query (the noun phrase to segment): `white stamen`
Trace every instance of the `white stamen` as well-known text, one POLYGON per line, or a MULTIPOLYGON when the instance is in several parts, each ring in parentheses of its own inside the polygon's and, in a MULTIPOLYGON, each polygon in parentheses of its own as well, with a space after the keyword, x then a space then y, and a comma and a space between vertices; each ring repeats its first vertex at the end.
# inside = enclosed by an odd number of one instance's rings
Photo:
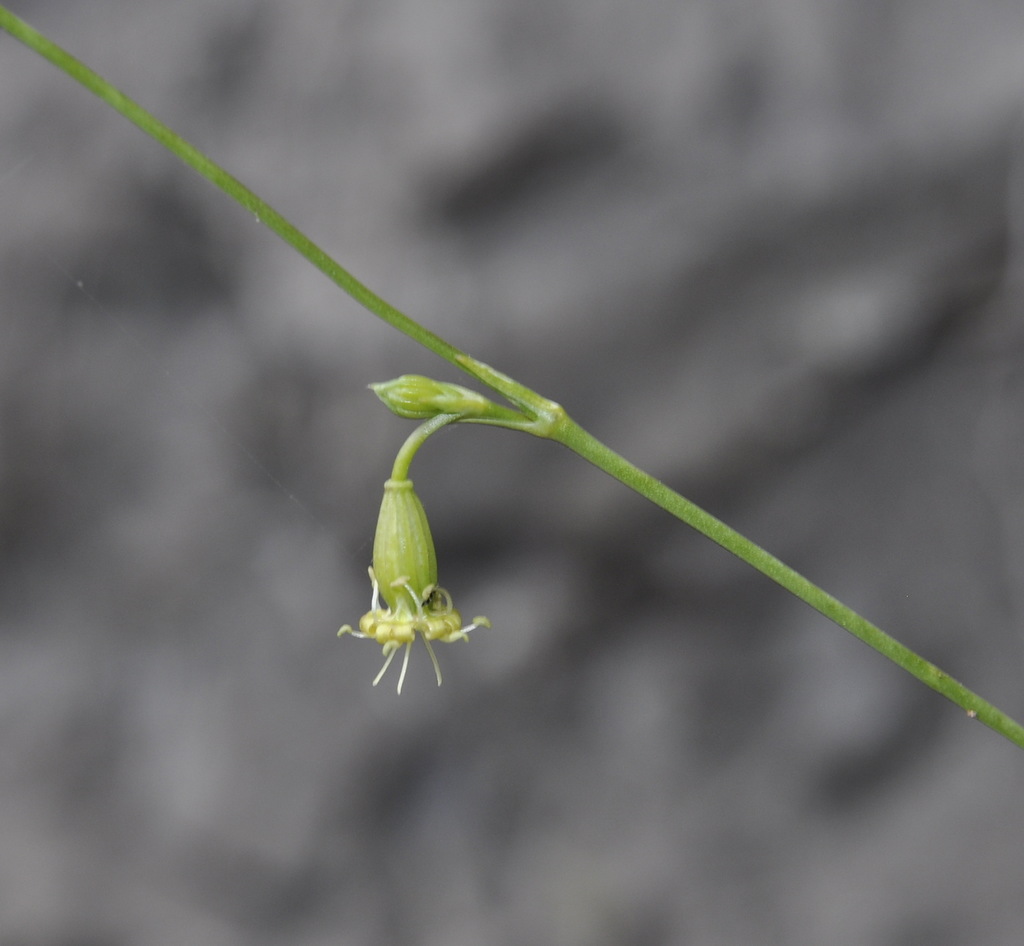
POLYGON ((372 598, 370 612, 376 612, 379 608, 379 586, 372 567, 368 569, 372 584, 372 598))
MULTIPOLYGON (((397 651, 397 648, 391 650, 386 659, 383 666, 374 680, 372 685, 375 687, 380 681, 390 665, 397 651)), ((398 686, 401 687, 401 681, 398 686)))
POLYGON ((406 644, 404 657, 397 687, 397 692, 400 696, 408 665, 412 641, 406 644))
POLYGON ((438 686, 440 686, 442 682, 442 678, 439 664, 433 649, 429 640, 424 635, 423 639, 434 668, 438 686))

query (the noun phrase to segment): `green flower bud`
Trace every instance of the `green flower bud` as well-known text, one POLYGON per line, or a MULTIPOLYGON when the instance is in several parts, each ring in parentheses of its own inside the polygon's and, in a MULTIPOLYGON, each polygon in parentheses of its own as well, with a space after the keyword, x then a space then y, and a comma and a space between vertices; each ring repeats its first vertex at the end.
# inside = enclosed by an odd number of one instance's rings
POLYGON ((437 584, 437 567, 435 549, 425 511, 410 479, 389 479, 386 483, 375 535, 373 554, 373 568, 382 596, 394 612, 414 615, 421 608, 437 584))
POLYGON ((458 385, 439 381, 419 375, 405 375, 390 381, 371 384, 370 388, 396 415, 411 419, 425 419, 441 414, 455 414, 465 417, 479 417, 489 415, 497 405, 484 395, 458 385))

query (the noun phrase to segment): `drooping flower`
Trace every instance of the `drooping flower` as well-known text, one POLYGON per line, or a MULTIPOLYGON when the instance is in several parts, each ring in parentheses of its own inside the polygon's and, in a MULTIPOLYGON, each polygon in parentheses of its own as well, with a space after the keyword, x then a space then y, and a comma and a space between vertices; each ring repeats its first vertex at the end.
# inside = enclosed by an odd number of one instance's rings
POLYGON ((490 627, 489 619, 477 616, 470 625, 463 627, 460 613, 454 607, 450 593, 437 585, 437 567, 435 549, 424 509, 411 480, 391 478, 386 483, 374 540, 373 565, 369 570, 372 586, 371 609, 360 619, 357 631, 347 624, 340 629, 339 636, 348 633, 356 637, 372 639, 382 645, 385 661, 373 684, 378 683, 403 645, 404 655, 397 688, 400 694, 405 678, 412 644, 419 633, 425 643, 439 686, 442 679, 438 662, 431 641, 451 642, 466 639, 469 632, 481 626, 490 627))

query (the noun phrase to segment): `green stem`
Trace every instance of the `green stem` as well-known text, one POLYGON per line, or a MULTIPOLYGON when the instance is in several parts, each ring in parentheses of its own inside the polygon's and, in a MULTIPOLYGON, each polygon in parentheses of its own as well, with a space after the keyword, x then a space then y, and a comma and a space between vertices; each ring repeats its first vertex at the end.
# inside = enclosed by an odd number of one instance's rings
POLYGON ((607 447, 566 416, 553 438, 579 455, 703 534, 749 564, 918 679, 1018 746, 1024 749, 1024 726, 892 637, 753 542, 607 447))
POLYGON ((404 480, 408 479, 409 468, 413 458, 426 439, 441 428, 460 419, 460 414, 439 414, 419 425, 405 441, 399 451, 394 462, 391 479, 396 480, 404 480))
MULTIPOLYGON (((1024 727, 749 540, 605 446, 571 420, 560 406, 473 358, 410 319, 364 285, 252 191, 89 68, 0 5, 0 27, 75 79, 242 205, 353 298, 384 321, 509 399, 522 412, 523 420, 476 418, 472 421, 516 428, 560 443, 724 547, 941 694, 1023 749, 1024 727)), ((458 419, 457 415, 438 415, 419 427, 404 444, 395 463, 393 478, 405 478, 413 455, 425 439, 439 428, 458 419)))
POLYGON ((63 71, 141 129, 235 200, 334 282, 351 297, 381 319, 456 366, 462 352, 391 305, 357 279, 289 221, 237 179, 102 77, 5 8, 0 5, 0 27, 63 71))

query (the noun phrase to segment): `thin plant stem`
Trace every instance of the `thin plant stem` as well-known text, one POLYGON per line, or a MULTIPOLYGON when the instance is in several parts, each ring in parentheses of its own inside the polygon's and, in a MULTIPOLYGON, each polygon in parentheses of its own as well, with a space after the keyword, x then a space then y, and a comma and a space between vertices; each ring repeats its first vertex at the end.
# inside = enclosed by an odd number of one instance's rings
POLYGON ((451 363, 458 365, 459 350, 391 305, 355 277, 271 206, 215 162, 90 68, 5 8, 0 5, 0 27, 56 66, 138 127, 240 204, 353 298, 384 321, 451 363))
MULTIPOLYGON (((560 443, 725 548, 967 712, 1016 745, 1024 749, 1024 726, 886 633, 753 542, 617 454, 575 423, 560 406, 463 352, 416 322, 369 289, 251 190, 88 67, 0 5, 0 27, 61 69, 242 205, 365 308, 434 353, 473 376, 510 400, 522 413, 522 420, 470 418, 464 420, 519 429, 560 443)), ((410 460, 425 438, 445 424, 462 419, 455 415, 439 415, 416 429, 400 451, 393 474, 407 475, 410 460)))
POLYGON ((442 427, 459 420, 459 414, 439 414, 419 425, 407 438, 400 449, 393 464, 391 479, 396 480, 408 480, 409 468, 413 458, 426 439, 442 427))
POLYGON ((866 619, 758 545, 613 451, 571 420, 562 425, 556 439, 585 459, 700 532, 774 581, 788 591, 966 711, 969 717, 977 719, 1018 746, 1024 749, 1024 726, 866 619))

